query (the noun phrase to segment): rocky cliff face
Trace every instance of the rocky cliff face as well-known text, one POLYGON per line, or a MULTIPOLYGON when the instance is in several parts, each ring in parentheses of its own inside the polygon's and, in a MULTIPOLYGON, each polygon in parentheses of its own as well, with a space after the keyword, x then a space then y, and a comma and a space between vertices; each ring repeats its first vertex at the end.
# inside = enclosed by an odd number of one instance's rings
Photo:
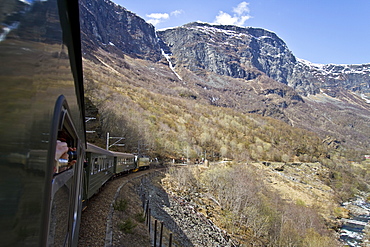
POLYGON ((361 94, 370 93, 370 64, 354 65, 341 65, 329 64, 325 65, 319 64, 314 64, 307 61, 298 59, 298 63, 295 64, 293 72, 290 77, 288 84, 305 95, 319 93, 321 89, 327 92, 330 96, 335 97, 338 90, 347 90, 361 94))
POLYGON ((180 27, 156 32, 161 40, 161 48, 167 53, 172 54, 173 63, 180 67, 185 67, 192 71, 206 70, 215 73, 248 80, 256 78, 256 69, 274 80, 289 85, 303 96, 320 93, 320 89, 333 89, 334 87, 361 93, 369 93, 370 75, 370 64, 364 65, 318 65, 296 58, 281 39, 275 33, 259 28, 245 28, 233 26, 213 25, 205 23, 191 23, 180 27))
POLYGON ((287 78, 292 72, 296 59, 287 47, 284 42, 273 33, 263 29, 253 28, 242 28, 234 26, 215 26, 204 23, 191 23, 181 27, 157 32, 162 41, 162 49, 166 52, 171 52, 176 65, 185 67, 193 71, 202 70, 202 69, 216 73, 220 75, 225 75, 237 78, 243 78, 247 80, 256 78, 256 69, 264 73, 273 79, 286 84, 288 83, 287 78), (169 48, 163 45, 166 44, 169 48))
POLYGON ((99 49, 99 48, 109 52, 121 54, 123 53, 131 56, 154 61, 158 61, 161 57, 161 53, 156 36, 154 27, 138 16, 122 7, 108 0, 100 1, 96 1, 80 0, 80 7, 82 38, 85 56, 89 56, 89 52, 99 49))
POLYGON ((138 16, 122 7, 115 4, 108 0, 100 1, 93 1, 81 0, 81 26, 84 51, 86 58, 93 51, 99 49, 119 54, 124 54, 153 61, 158 61, 163 59, 162 51, 168 55, 175 69, 184 68, 196 73, 212 72, 220 75, 249 80, 255 79, 262 73, 275 80, 291 87, 302 96, 314 95, 326 90, 332 96, 336 95, 335 91, 342 90, 350 90, 359 94, 370 93, 370 64, 358 65, 323 65, 313 64, 295 57, 284 42, 274 33, 260 28, 228 26, 224 25, 213 25, 205 23, 190 23, 180 27, 155 32, 154 27, 138 16))
POLYGON ((275 33, 259 28, 245 28, 233 26, 215 25, 204 23, 191 23, 180 27, 157 31, 140 17, 107 0, 93 1, 81 0, 81 27, 85 58, 93 60, 99 66, 106 66, 111 71, 125 75, 125 81, 129 79, 136 85, 166 96, 187 98, 198 103, 230 108, 243 113, 255 113, 285 121, 293 126, 307 129, 317 133, 324 137, 328 135, 346 141, 347 146, 356 146, 363 149, 369 146, 370 86, 370 64, 358 65, 325 65, 313 64, 295 57, 284 42, 275 33), (136 58, 148 60, 136 62, 136 58), (125 55, 135 58, 128 59, 125 55))

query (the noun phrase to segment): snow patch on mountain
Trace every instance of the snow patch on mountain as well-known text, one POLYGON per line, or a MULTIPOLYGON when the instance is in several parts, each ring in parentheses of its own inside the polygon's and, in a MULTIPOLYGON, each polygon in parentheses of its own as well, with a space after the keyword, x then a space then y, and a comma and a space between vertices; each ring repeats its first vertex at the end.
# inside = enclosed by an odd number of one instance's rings
POLYGON ((170 69, 172 70, 174 74, 178 77, 179 80, 182 80, 181 76, 176 72, 174 68, 170 58, 170 54, 166 54, 163 49, 161 49, 162 53, 162 54, 166 59, 169 64, 170 69))

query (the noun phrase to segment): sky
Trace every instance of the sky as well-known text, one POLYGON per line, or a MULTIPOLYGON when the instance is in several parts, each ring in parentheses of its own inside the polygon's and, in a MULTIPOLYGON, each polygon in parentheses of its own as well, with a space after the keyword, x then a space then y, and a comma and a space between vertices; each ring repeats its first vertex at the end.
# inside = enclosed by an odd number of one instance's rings
POLYGON ((226 24, 242 26, 263 28, 274 32, 283 40, 296 57, 307 60, 313 63, 326 64, 357 64, 370 63, 370 0, 250 0, 246 1, 238 0, 112 0, 116 3, 153 24, 157 30, 165 28, 180 26, 195 21, 199 21, 217 24, 226 24))

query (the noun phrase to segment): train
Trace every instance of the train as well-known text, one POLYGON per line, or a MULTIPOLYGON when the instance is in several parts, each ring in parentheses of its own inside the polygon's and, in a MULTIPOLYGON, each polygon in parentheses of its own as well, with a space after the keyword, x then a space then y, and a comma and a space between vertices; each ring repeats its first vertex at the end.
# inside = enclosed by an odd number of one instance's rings
POLYGON ((88 201, 94 194, 98 193, 104 184, 111 179, 131 172, 135 172, 140 170, 149 169, 150 165, 150 159, 147 157, 140 157, 134 154, 110 151, 99 147, 90 143, 87 143, 86 155, 85 170, 85 187, 83 196, 82 200, 84 207, 86 206, 88 201))
POLYGON ((108 151, 88 143, 86 139, 85 113, 81 32, 80 27, 79 2, 68 0, 2 0, 0 6, 0 61, 0 186, 0 232, 1 246, 77 246, 82 212, 86 202, 110 179, 123 173, 148 168, 150 159, 129 154, 108 151))

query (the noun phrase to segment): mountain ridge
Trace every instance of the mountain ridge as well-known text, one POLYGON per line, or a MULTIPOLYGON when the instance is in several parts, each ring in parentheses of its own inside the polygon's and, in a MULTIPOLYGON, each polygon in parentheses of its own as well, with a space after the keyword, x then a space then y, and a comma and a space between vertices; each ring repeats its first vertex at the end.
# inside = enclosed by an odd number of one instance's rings
MULTIPOLYGON (((85 91, 88 105, 87 114, 98 118, 94 127, 90 120, 86 129, 96 129, 95 134, 89 134, 88 141, 104 145, 105 131, 125 138, 125 148, 114 147, 110 149, 157 157, 161 161, 187 161, 189 165, 202 158, 216 162, 207 167, 193 166, 184 166, 178 176, 170 179, 174 182, 183 181, 187 196, 192 193, 189 188, 195 189, 194 200, 200 195, 196 185, 205 183, 193 179, 185 169, 194 168, 212 172, 202 177, 197 170, 196 177, 215 178, 207 194, 214 190, 215 186, 220 186, 222 194, 213 196, 220 198, 234 191, 246 196, 244 189, 249 187, 244 184, 236 185, 238 180, 259 186, 255 181, 242 176, 247 175, 261 180, 276 197, 253 191, 246 197, 256 201, 256 209, 261 209, 261 214, 249 210, 252 204, 237 208, 252 212, 244 219, 260 219, 268 212, 276 212, 277 206, 285 208, 267 219, 277 219, 279 238, 266 239, 266 245, 279 241, 286 237, 290 241, 293 233, 297 241, 295 245, 303 244, 303 236, 311 245, 314 238, 318 246, 337 246, 338 232, 331 231, 330 242, 325 232, 330 229, 339 230, 339 218, 345 215, 339 204, 346 201, 359 191, 369 191, 369 163, 363 159, 370 149, 370 105, 366 102, 368 95, 367 65, 360 67, 321 66, 308 63, 296 58, 281 39, 265 30, 248 29, 255 34, 249 36, 246 30, 235 27, 223 31, 208 24, 191 24, 154 33, 154 27, 135 15, 117 14, 124 8, 109 5, 104 1, 88 9, 86 4, 82 11, 87 20, 83 23, 84 61, 85 91), (297 234, 295 223, 311 222, 316 213, 322 224, 313 235, 304 230, 297 234), (230 181, 223 178, 235 167, 247 168, 226 176, 230 181), (103 20, 96 18, 99 11, 112 13, 102 15, 103 20), (121 46, 117 43, 131 41, 130 46, 121 46), (327 208, 327 213, 322 213, 321 206, 327 208), (283 195, 281 203, 274 199, 283 195), (95 31, 103 38, 97 40, 95 31), (293 217, 291 221, 286 219, 287 214, 293 217), (309 221, 302 220, 301 215, 306 216, 309 221), (232 162, 219 162, 225 159, 232 162)), ((253 231, 260 232, 261 227, 253 228, 240 221, 226 230, 234 233, 235 225, 246 226, 244 233, 238 236, 247 236, 246 242, 256 243, 271 235, 269 231, 252 239, 248 238, 253 231)), ((235 219, 240 219, 240 211, 232 211, 226 204, 220 211, 228 223, 232 217, 229 212, 236 212, 235 219)), ((216 214, 217 210, 208 210, 206 206, 206 213, 216 214)), ((312 223, 308 226, 312 234, 312 223)), ((213 205, 203 201, 203 205, 213 205)))
MULTIPOLYGON (((262 28, 231 26, 233 25, 215 25, 207 23, 193 22, 182 26, 159 30, 155 30, 154 26, 145 22, 142 18, 122 7, 108 0, 92 3, 85 1, 81 1, 81 25, 87 33, 83 33, 84 47, 89 50, 93 50, 99 47, 103 49, 151 60, 156 61, 163 59, 162 49, 167 54, 175 54, 165 43, 170 42, 169 46, 173 45, 172 41, 163 39, 166 33, 174 34, 178 30, 183 31, 187 28, 198 28, 229 31, 239 35, 246 34, 251 35, 244 44, 249 46, 226 58, 226 62, 231 62, 238 55, 240 61, 230 65, 223 68, 210 67, 211 71, 217 71, 222 74, 238 77, 252 78, 253 74, 248 73, 248 69, 242 68, 252 66, 273 79, 290 86, 303 96, 320 93, 320 87, 330 88, 338 84, 359 93, 370 93, 369 83, 370 79, 370 64, 352 65, 337 65, 329 64, 324 66, 312 63, 308 63, 295 57, 281 38, 274 32, 262 28), (338 73, 337 69, 343 67, 347 68, 344 73, 338 73), (100 7, 100 13, 93 13, 90 9, 96 9, 100 7), (92 34, 96 39, 90 39, 85 36, 92 34), (101 17, 104 9, 105 17, 101 17), (99 14, 99 18, 95 17, 99 14)), ((197 45, 198 50, 204 48, 206 44, 213 42, 209 41, 197 45)), ((176 60, 180 59, 176 53, 177 58, 171 60, 176 68, 176 60)), ((187 46, 195 40, 188 39, 187 46)), ((236 47, 228 46, 230 50, 236 47)), ((199 54, 206 58, 205 54, 199 54)), ((221 47, 222 43, 216 44, 221 47)))
POLYGON ((317 133, 324 139, 328 135, 338 139, 343 144, 365 150, 369 147, 368 134, 370 127, 366 124, 369 120, 369 101, 370 65, 318 65, 296 58, 281 38, 276 33, 260 28, 242 27, 194 22, 178 27, 155 31, 154 26, 146 22, 140 17, 122 7, 107 0, 92 4, 81 0, 81 15, 83 20, 81 24, 84 53, 85 58, 94 61, 97 65, 114 67, 116 72, 125 70, 136 71, 136 65, 129 63, 125 56, 151 61, 153 69, 145 72, 150 78, 158 78, 155 82, 155 87, 144 84, 139 80, 141 87, 149 87, 167 96, 183 97, 215 106, 232 108, 243 113, 254 113, 275 118, 297 127, 304 128, 317 133), (173 78, 166 72, 166 76, 161 79, 157 74, 164 74, 155 68, 154 64, 167 67, 173 78), (346 118, 353 118, 354 113, 358 122, 348 125, 344 123, 346 118), (168 90, 167 78, 177 88, 168 90), (109 52, 109 58, 99 51, 109 52))
POLYGON ((88 56, 91 51, 95 50, 99 47, 107 51, 121 55, 125 54, 140 58, 147 59, 153 61, 157 61, 161 59, 161 54, 158 43, 156 38, 154 26, 150 25, 143 19, 125 8, 114 3, 108 0, 100 1, 90 1, 82 0, 80 3, 80 16, 81 34, 85 56, 88 56))
MULTIPOLYGON (((352 65, 333 65, 335 64, 321 65, 312 63, 296 58, 283 41, 273 32, 259 28, 230 26, 224 25, 214 25, 206 23, 201 23, 193 22, 177 28, 172 28, 157 32, 162 39, 167 39, 160 44, 169 42, 170 46, 180 42, 179 32, 187 31, 195 36, 208 35, 209 41, 202 40, 198 40, 203 46, 189 48, 188 50, 211 49, 216 42, 218 46, 224 46, 228 50, 236 49, 236 45, 225 42, 225 39, 240 39, 240 36, 244 34, 250 36, 244 38, 244 47, 239 47, 240 49, 226 58, 218 58, 227 62, 236 61, 240 66, 237 68, 221 64, 230 71, 228 75, 235 77, 243 77, 246 73, 241 73, 241 65, 252 66, 261 71, 273 79, 290 86, 302 95, 305 96, 312 94, 320 93, 320 87, 329 88, 339 84, 346 89, 361 93, 369 93, 370 69, 370 64, 352 65), (229 37, 220 37, 221 41, 213 42, 214 38, 221 35, 229 37), (208 44, 208 48, 203 44, 208 44), (194 31, 197 27, 198 32, 194 31), (187 27, 192 30, 186 30, 187 27), (173 37, 177 37, 176 41, 173 37)), ((218 72, 215 68, 206 66, 209 70, 218 72)), ((183 51, 185 41, 179 45, 183 51)), ((174 56, 181 57, 181 54, 175 52, 174 56)), ((189 42, 187 37, 187 43, 195 43, 196 41, 189 42)), ((218 71, 221 74, 225 74, 225 71, 218 71)))

